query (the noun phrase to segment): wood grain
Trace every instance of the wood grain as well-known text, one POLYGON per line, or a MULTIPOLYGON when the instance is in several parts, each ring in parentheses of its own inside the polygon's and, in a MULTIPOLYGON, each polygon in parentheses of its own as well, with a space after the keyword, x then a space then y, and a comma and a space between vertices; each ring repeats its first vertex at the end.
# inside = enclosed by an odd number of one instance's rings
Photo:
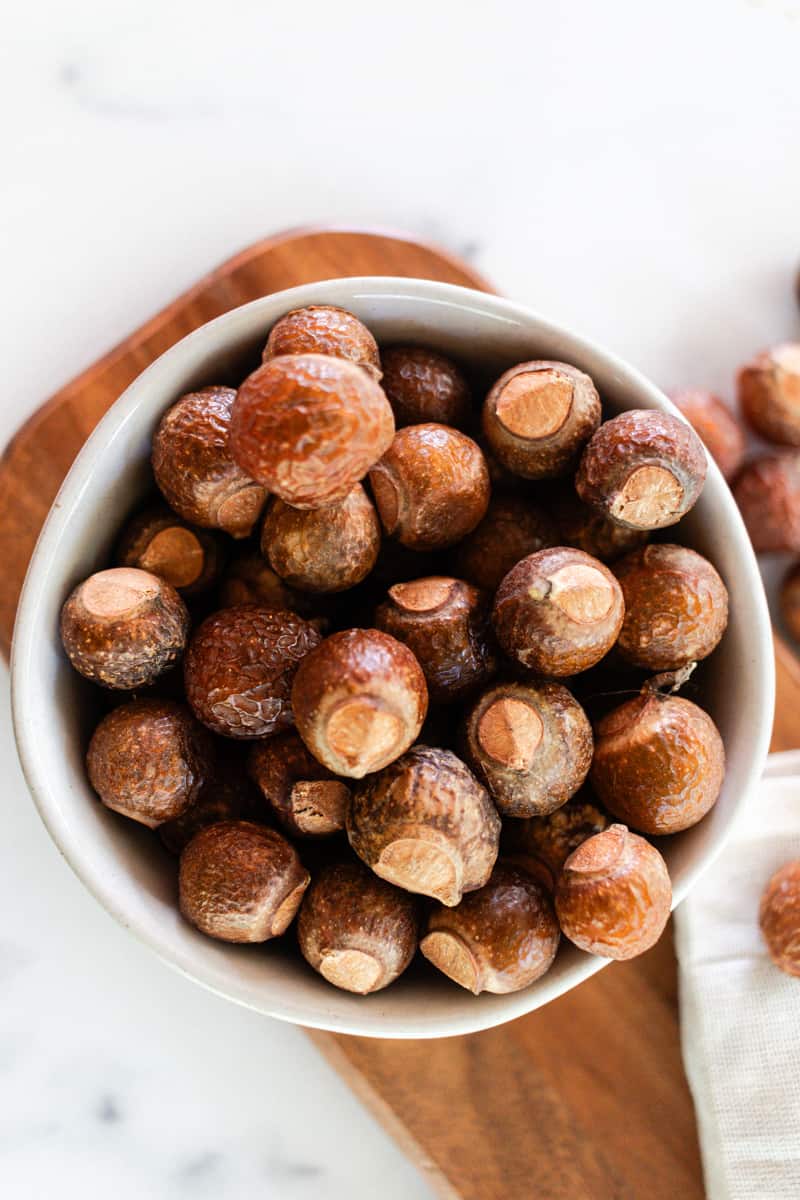
MULTIPOLYGON (((696 1200, 703 1192, 693 1107, 681 1065, 678 1033, 675 959, 668 936, 653 951, 634 962, 614 965, 544 1009, 492 1032, 434 1042, 395 1042, 310 1033, 312 1039, 427 1176, 441 1196, 478 1200, 564 1200, 643 1200, 696 1200)), ((108 407, 145 366, 186 333, 232 307, 289 286, 331 277, 383 274, 432 278, 489 290, 482 278, 443 252, 389 232, 334 230, 297 230, 256 244, 221 266, 49 400, 16 435, 0 460, 0 548, 4 569, 0 589, 0 647, 8 651, 17 599, 36 537, 58 486, 83 442, 108 407)), ((773 749, 800 746, 800 664, 786 644, 776 639, 779 698, 773 749)))

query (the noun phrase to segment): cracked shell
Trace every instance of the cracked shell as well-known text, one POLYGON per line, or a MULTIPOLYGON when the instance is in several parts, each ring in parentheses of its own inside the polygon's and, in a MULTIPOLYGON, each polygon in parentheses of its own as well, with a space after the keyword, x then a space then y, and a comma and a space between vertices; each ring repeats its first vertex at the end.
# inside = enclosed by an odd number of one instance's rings
POLYGON ((430 422, 438 423, 461 429, 469 422, 471 415, 471 402, 470 389, 464 376, 454 362, 435 351, 419 346, 392 346, 382 351, 383 386, 394 413, 397 428, 430 422))

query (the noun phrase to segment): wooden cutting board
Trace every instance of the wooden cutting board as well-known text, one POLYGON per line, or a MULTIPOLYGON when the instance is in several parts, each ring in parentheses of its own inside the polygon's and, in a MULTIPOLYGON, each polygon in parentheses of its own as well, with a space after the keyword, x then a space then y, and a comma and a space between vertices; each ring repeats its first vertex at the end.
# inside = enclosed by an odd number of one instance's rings
MULTIPOLYGON (((499 1029, 472 1036, 428 1042, 398 1042, 309 1033, 316 1044, 443 1196, 477 1200, 675 1200, 693 1200, 704 1195, 692 1102, 682 1069, 677 1018, 676 966, 669 935, 653 951, 633 962, 612 966, 549 1006, 499 1029)), ((425 277, 490 291, 488 284, 467 266, 442 251, 384 231, 297 230, 262 241, 223 264, 47 401, 17 433, 0 460, 0 648, 8 654, 18 596, 38 532, 64 475, 92 428, 127 385, 156 357, 190 331, 228 309, 280 289, 327 278, 372 274, 425 277)), ((800 747, 800 663, 777 637, 778 701, 773 750, 800 747)))

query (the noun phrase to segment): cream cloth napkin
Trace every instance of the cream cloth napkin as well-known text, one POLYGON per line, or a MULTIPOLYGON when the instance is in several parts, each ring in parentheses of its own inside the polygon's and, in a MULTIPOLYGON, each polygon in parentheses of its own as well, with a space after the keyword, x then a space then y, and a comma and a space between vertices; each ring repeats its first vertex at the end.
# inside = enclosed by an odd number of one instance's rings
POLYGON ((800 980, 788 977, 771 964, 758 928, 758 907, 763 888, 774 871, 790 859, 800 858, 800 756, 792 752, 770 758, 761 786, 741 818, 725 851, 675 913, 676 943, 680 972, 681 1035, 684 1063, 696 1107, 708 1200, 800 1200, 800 980))

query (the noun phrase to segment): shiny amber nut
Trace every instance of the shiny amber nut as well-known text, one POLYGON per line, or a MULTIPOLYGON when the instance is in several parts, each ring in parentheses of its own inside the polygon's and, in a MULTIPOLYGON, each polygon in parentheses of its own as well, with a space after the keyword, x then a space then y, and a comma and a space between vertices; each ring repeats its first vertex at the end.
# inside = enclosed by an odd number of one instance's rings
POLYGON ((583 783, 591 765, 593 742, 591 726, 582 708, 566 688, 556 683, 542 681, 530 684, 499 684, 484 692, 466 716, 466 742, 470 763, 486 785, 498 809, 504 816, 529 817, 551 812, 565 803, 583 783))
POLYGON ((115 558, 118 566, 140 568, 162 578, 184 595, 194 595, 210 588, 220 576, 224 561, 224 553, 218 536, 212 531, 189 525, 165 505, 151 508, 133 517, 124 528, 117 546, 115 558))
POLYGON ((506 857, 513 861, 523 863, 528 870, 534 869, 536 878, 540 879, 550 892, 554 891, 557 879, 568 857, 588 838, 608 828, 610 821, 606 813, 588 796, 585 789, 556 810, 546 815, 505 823, 504 832, 506 857))
POLYGON ((392 346, 382 351, 383 386, 394 413, 397 428, 430 422, 461 428, 469 422, 471 414, 471 399, 469 386, 460 369, 448 358, 432 350, 418 346, 392 346))
POLYGON ((367 576, 374 567, 381 545, 380 524, 374 507, 361 485, 357 483, 344 499, 323 509, 307 510, 293 508, 277 498, 271 503, 262 529, 261 548, 273 569, 290 587, 314 593, 335 593, 353 587, 367 576))
POLYGON ((381 379, 381 364, 377 343, 368 328, 352 313, 339 307, 323 305, 311 305, 288 313, 272 327, 263 354, 263 362, 284 355, 317 354, 348 360, 364 368, 376 379, 381 379))
POLYGON ((792 452, 762 454, 746 463, 733 482, 733 492, 754 547, 757 553, 778 552, 800 553, 800 454, 792 452))
POLYGON ((800 446, 800 343, 785 343, 759 354, 738 372, 738 396, 742 413, 755 432, 768 441, 791 446, 800 446))
POLYGON ((677 417, 651 410, 629 410, 604 423, 594 435, 583 453, 576 478, 576 488, 581 499, 620 525, 637 530, 654 530, 675 524, 691 509, 699 497, 705 480, 707 465, 706 453, 698 436, 686 422, 677 417))
POLYGON ((179 874, 179 901, 181 914, 200 931, 216 939, 238 943, 261 943, 284 933, 295 917, 310 878, 291 844, 276 831, 247 821, 225 821, 205 828, 191 840, 181 855, 179 874))
POLYGON ((206 619, 193 635, 185 657, 184 672, 187 699, 198 719, 218 734, 239 739, 265 737, 293 725, 290 695, 294 676, 300 662, 320 641, 320 635, 310 623, 288 610, 274 610, 253 605, 246 605, 221 610, 206 619))
POLYGON ((590 377, 576 368, 564 363, 548 361, 532 361, 517 365, 504 373, 488 393, 483 409, 482 422, 484 436, 498 461, 515 475, 531 479, 550 478, 566 474, 576 465, 579 454, 601 422, 601 405, 597 391, 590 377))
POLYGON ((249 753, 248 766, 250 775, 268 804, 270 812, 290 836, 323 836, 342 831, 345 825, 345 813, 351 797, 350 788, 316 760, 296 733, 291 732, 253 743, 249 753))
POLYGON ((302 954, 311 967, 336 987, 363 995, 381 990, 396 980, 409 965, 416 951, 418 940, 418 907, 413 897, 379 878, 358 862, 345 862, 325 866, 315 878, 304 899, 298 919, 298 941, 302 954))
POLYGON ((237 393, 231 388, 210 387, 183 396, 164 415, 153 439, 152 463, 157 485, 172 509, 187 521, 205 528, 218 528, 237 538, 248 536, 257 522, 267 498, 264 488, 252 480, 232 459, 229 447, 232 408, 237 393))
POLYGON ((192 805, 211 776, 213 765, 212 739, 184 705, 170 700, 142 699, 124 704, 108 713, 96 728, 87 751, 87 770, 92 786, 107 807, 151 828, 178 817, 192 805))
POLYGON ((435 423, 428 423, 400 429, 388 450, 370 472, 370 483, 385 532, 410 549, 424 551, 440 549, 453 545, 475 528, 485 514, 490 496, 488 469, 480 449, 472 439, 454 429, 435 423))
POLYGON ((564 546, 543 550, 524 559, 504 578, 496 594, 492 620, 499 642, 506 653, 527 668, 543 675, 559 677, 575 674, 598 663, 615 643, 624 618, 624 600, 618 582, 606 566, 581 551, 564 546))
POLYGON ((746 445, 745 433, 737 418, 722 400, 712 392, 702 389, 687 389, 670 394, 672 401, 692 426, 719 467, 726 480, 733 478, 743 461, 746 445))
POLYGON ((248 604, 257 604, 265 607, 303 612, 305 607, 302 599, 272 568, 259 552, 249 552, 236 557, 226 568, 220 587, 219 597, 222 608, 248 604))
POLYGON ((558 879, 555 896, 556 912, 562 933, 581 949, 598 956, 620 960, 629 959, 644 953, 658 941, 668 921, 672 899, 671 883, 664 859, 652 845, 620 824, 616 824, 584 841, 568 858, 558 879))
POLYGON ((239 389, 232 417, 230 447, 239 466, 281 499, 296 508, 314 509, 343 500, 391 444, 395 426, 391 408, 379 384, 365 371, 350 362, 316 353, 273 358, 248 377, 239 389))
POLYGON ((248 819, 258 821, 258 810, 262 807, 260 795, 255 785, 248 777, 241 763, 218 754, 216 764, 194 802, 178 816, 158 826, 158 836, 164 846, 172 853, 179 856, 195 835, 205 828, 221 822, 248 819))
POLYGON ((759 919, 761 930, 771 958, 776 965, 788 975, 800 977, 800 861, 793 861, 786 864, 773 875, 763 893, 760 906, 759 919))
POLYGON ((347 833, 353 850, 379 876, 407 891, 431 896, 447 906, 457 905, 463 894, 479 888, 487 881, 498 854, 500 819, 487 793, 464 763, 450 751, 418 745, 390 766, 366 779, 356 788, 347 818, 347 833))
POLYGON ((427 712, 427 690, 423 671, 411 651, 399 641, 376 629, 350 629, 329 636, 308 656, 297 672, 291 696, 297 729, 312 754, 334 774, 350 778, 361 778, 367 773, 377 771, 399 757, 417 738, 427 712))
POLYGON ((446 703, 460 700, 489 680, 496 670, 496 659, 490 643, 488 599, 479 590, 464 582, 450 577, 432 576, 404 583, 398 583, 389 589, 387 600, 376 609, 375 622, 377 627, 405 644, 413 652, 423 671, 431 703, 446 703))
POLYGON ((720 642, 728 623, 728 593, 722 579, 708 560, 687 547, 671 544, 652 544, 634 552, 615 564, 614 571, 622 589, 625 602, 625 616, 617 644, 618 651, 627 662, 635 666, 655 671, 673 670, 707 657, 720 642))
POLYGON ((174 663, 183 651, 189 631, 189 618, 184 602, 172 586, 149 572, 131 568, 116 568, 96 573, 75 588, 62 608, 60 626, 62 643, 73 667, 91 681, 112 689, 135 689, 151 683, 174 663))
POLYGON ((782 582, 780 594, 780 604, 783 620, 792 638, 800 642, 800 563, 795 563, 786 573, 782 582))
POLYGON ((455 908, 437 904, 431 910, 420 946, 422 954, 449 978, 475 995, 485 992, 507 994, 527 987, 546 973, 556 956, 560 934, 551 899, 543 888, 525 872, 503 861, 496 863, 487 884, 464 897, 455 908))
POLYGON ((559 544, 560 539, 553 520, 542 508, 522 497, 503 495, 493 495, 485 515, 477 527, 454 548, 451 562, 454 573, 481 588, 494 593, 506 574, 523 558, 542 549, 559 544))
POLYGON ((559 493, 556 501, 555 516, 558 528, 558 536, 551 544, 560 544, 577 548, 605 563, 611 563, 625 554, 636 549, 648 541, 649 535, 648 531, 631 529, 617 524, 607 516, 582 502, 574 492, 559 493))
POLYGON ((595 750, 589 780, 602 804, 616 817, 643 833, 655 836, 676 833, 695 825, 716 803, 722 786, 725 769, 725 754, 721 737, 710 715, 693 703, 679 696, 662 694, 646 685, 640 695, 613 710, 595 727, 595 750))

